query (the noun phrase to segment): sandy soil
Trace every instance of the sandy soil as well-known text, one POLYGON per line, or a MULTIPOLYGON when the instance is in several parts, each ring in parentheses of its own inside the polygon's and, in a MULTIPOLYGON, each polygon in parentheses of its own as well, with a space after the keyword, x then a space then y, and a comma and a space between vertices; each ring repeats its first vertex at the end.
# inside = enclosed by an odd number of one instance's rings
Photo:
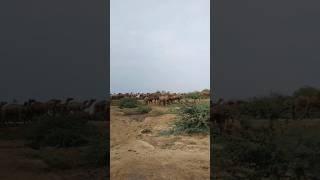
MULTIPOLYGON (((97 180, 97 179, 101 180, 105 179, 105 174, 103 169, 97 170, 80 169, 60 170, 50 168, 44 161, 27 156, 36 152, 32 149, 25 146, 25 141, 21 138, 16 138, 19 140, 12 140, 10 139, 6 140, 2 138, 0 141, 0 180, 97 180)), ((6 131, 10 137, 12 134, 9 133, 20 133, 19 129, 15 128, 0 128, 0 131, 6 131)))
POLYGON ((172 114, 164 114, 156 116, 137 118, 137 115, 126 115, 115 106, 111 106, 111 122, 110 126, 111 150, 110 154, 111 158, 111 179, 116 180, 201 180, 210 179, 210 147, 209 136, 160 136, 158 132, 169 129, 169 123, 175 120, 176 115, 172 114))

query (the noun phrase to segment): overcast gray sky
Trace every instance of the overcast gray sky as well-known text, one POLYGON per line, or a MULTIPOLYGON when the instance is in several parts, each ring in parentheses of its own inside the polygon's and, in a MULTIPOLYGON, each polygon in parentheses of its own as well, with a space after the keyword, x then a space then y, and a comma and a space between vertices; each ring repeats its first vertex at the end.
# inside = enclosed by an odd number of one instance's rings
POLYGON ((212 86, 216 97, 232 98, 247 97, 269 94, 272 91, 288 94, 300 87, 306 85, 320 87, 320 73, 319 69, 320 65, 320 25, 318 22, 320 18, 320 1, 312 0, 268 0, 264 1, 250 0, 223 0, 219 1, 214 1, 214 8, 211 10, 213 14, 213 27, 212 36, 214 40, 211 45, 213 46, 212 77, 212 86))
POLYGON ((173 91, 177 92, 199 90, 210 87, 210 0, 111 0, 110 39, 110 76, 111 92, 147 92, 159 90, 173 91))
POLYGON ((30 98, 38 100, 45 100, 53 98, 64 99, 68 97, 73 97, 77 99, 106 99, 109 89, 107 67, 107 53, 106 44, 109 27, 105 1, 69 0, 34 0, 30 1, 20 0, 0 0, 0 20, 1 24, 0 33, 0 101, 11 101, 15 98, 21 102, 30 98))

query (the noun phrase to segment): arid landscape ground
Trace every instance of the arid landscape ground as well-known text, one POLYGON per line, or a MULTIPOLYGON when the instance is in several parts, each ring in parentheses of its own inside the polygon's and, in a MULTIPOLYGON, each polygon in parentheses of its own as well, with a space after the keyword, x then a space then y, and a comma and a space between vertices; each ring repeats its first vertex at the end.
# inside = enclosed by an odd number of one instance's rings
POLYGON ((102 101, 94 103, 94 100, 79 102, 70 98, 64 102, 61 100, 51 100, 44 102, 29 100, 23 104, 16 102, 0 102, 0 179, 7 180, 84 180, 107 179, 107 161, 108 127, 109 123, 107 117, 108 107, 106 101, 102 101))
MULTIPOLYGON (((0 143, 0 179, 7 180, 72 180, 102 180, 107 177, 105 167, 98 168, 72 167, 74 165, 78 164, 80 160, 79 161, 80 152, 78 148, 60 149, 53 149, 48 148, 41 151, 35 150, 25 145, 27 144, 24 136, 25 128, 21 127, 13 127, 11 128, 1 128, 0 143), (47 159, 46 160, 45 156, 58 157, 62 160, 47 159), (46 155, 40 158, 39 154, 43 154, 46 155)), ((99 122, 97 125, 101 127, 105 127, 107 122, 99 122)))
POLYGON ((172 106, 149 105, 153 110, 146 114, 128 114, 126 109, 121 109, 116 105, 111 105, 110 112, 111 119, 110 122, 110 156, 111 160, 110 162, 111 180, 173 180, 202 180, 210 179, 210 140, 209 135, 164 135, 160 133, 170 129, 172 123, 180 117, 177 113, 171 113, 172 106))

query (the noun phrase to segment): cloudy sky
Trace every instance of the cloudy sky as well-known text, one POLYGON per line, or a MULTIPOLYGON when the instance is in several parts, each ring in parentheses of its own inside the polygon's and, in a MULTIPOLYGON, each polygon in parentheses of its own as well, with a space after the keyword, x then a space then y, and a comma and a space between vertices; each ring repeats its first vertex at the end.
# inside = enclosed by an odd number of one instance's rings
POLYGON ((213 42, 214 51, 211 71, 213 76, 212 81, 213 88, 216 97, 231 98, 248 97, 268 94, 272 91, 290 95, 295 89, 306 85, 320 88, 320 73, 319 69, 320 65, 320 26, 317 22, 320 17, 320 1, 310 0, 277 0, 259 1, 255 0, 227 1, 222 0, 220 1, 214 1, 213 16, 214 17, 213 42))
POLYGON ((199 90, 210 87, 210 0, 205 0, 111 0, 110 39, 110 77, 111 92, 147 92, 159 90, 174 91, 182 92, 187 91, 199 90))
POLYGON ((20 103, 30 98, 38 100, 45 100, 53 98, 65 99, 71 97, 82 100, 94 98, 99 99, 105 99, 108 93, 108 80, 106 51, 107 21, 106 5, 104 1, 90 1, 90 3, 86 0, 34 0, 30 1, 20 0, 6 0, 0 2, 0 20, 1 24, 0 33, 0 101, 11 101, 16 98, 20 103))

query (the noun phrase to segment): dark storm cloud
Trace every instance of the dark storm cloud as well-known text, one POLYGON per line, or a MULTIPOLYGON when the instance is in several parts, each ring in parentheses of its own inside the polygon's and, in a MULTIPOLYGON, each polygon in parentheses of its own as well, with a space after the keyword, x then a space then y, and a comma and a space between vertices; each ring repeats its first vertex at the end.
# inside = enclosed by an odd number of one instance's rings
POLYGON ((290 93, 297 88, 306 85, 320 87, 320 73, 319 69, 320 65, 320 24, 316 22, 320 19, 320 1, 312 0, 301 1, 299 0, 271 0, 267 1, 247 0, 229 0, 225 1, 214 1, 213 18, 213 40, 211 44, 213 47, 213 59, 211 71, 212 77, 211 81, 216 97, 232 98, 247 97, 256 95, 267 94, 271 91, 286 93, 290 93))
POLYGON ((107 31, 106 2, 102 1, 68 0, 70 1, 58 0, 33 0, 29 1, 21 0, 2 0, 0 3, 0 21, 1 25, 0 32, 0 100, 10 100, 14 98, 23 100, 27 98, 45 99, 54 98, 64 98, 69 96, 82 99, 89 98, 105 98, 108 92, 107 61, 106 57, 107 31))

